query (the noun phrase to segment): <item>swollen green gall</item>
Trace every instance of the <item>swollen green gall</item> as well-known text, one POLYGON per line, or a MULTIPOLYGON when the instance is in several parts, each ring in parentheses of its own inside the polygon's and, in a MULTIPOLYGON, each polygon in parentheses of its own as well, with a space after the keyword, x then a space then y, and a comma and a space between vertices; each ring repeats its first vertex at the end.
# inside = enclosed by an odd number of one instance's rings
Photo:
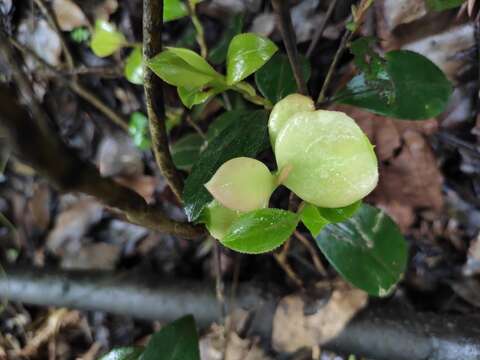
POLYGON ((233 222, 239 218, 241 214, 241 212, 229 209, 223 206, 216 200, 212 200, 205 208, 203 211, 202 220, 207 228, 211 236, 218 240, 222 240, 224 238, 233 222))
POLYGON ((275 139, 274 151, 279 169, 290 167, 288 175, 283 184, 304 200, 320 207, 331 208, 343 207, 351 204, 361 199, 370 193, 376 186, 378 179, 378 170, 377 159, 372 146, 367 137, 352 118, 341 112, 321 110, 314 111, 310 110, 291 113, 289 105, 294 109, 299 109, 298 99, 302 99, 301 104, 309 103, 304 96, 299 95, 295 97, 289 96, 277 103, 272 111, 275 116, 270 118, 271 126, 269 125, 270 136, 275 139), (279 113, 281 109, 287 109, 287 118, 279 122, 279 113))
POLYGON ((315 110, 315 106, 313 100, 309 97, 298 94, 291 94, 286 97, 277 103, 272 110, 269 119, 269 123, 268 123, 270 139, 272 146, 275 150, 275 141, 280 131, 287 122, 290 117, 300 112, 308 111, 310 112, 315 110))
POLYGON ((266 207, 268 204, 269 198, 275 187, 275 178, 263 163, 255 159, 244 157, 238 157, 225 162, 205 185, 207 189, 218 202, 229 209, 246 212, 266 207))

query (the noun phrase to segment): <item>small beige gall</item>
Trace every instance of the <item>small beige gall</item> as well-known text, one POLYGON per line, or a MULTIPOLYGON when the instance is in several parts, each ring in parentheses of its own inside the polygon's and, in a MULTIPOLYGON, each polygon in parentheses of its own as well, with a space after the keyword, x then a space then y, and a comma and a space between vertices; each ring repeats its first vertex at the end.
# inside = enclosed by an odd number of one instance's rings
POLYGON ((267 207, 269 199, 275 187, 275 178, 263 163, 255 159, 244 157, 238 157, 225 162, 205 185, 207 189, 218 202, 229 209, 245 212, 267 207))

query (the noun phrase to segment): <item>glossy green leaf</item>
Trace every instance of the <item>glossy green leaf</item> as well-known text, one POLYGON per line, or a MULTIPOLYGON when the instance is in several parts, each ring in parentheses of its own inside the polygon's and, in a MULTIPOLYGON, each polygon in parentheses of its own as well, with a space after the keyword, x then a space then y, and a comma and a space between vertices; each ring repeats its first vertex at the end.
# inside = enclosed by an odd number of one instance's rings
POLYGON ((183 197, 185 208, 189 221, 196 221, 205 205, 213 199, 204 186, 210 179, 219 167, 228 160, 237 157, 254 157, 261 151, 269 147, 267 127, 267 113, 262 110, 253 111, 245 110, 238 110, 229 112, 223 114, 222 117, 232 118, 231 123, 219 134, 210 141, 207 148, 202 152, 185 183, 183 197))
POLYGON ((208 100, 214 96, 226 90, 226 87, 221 85, 217 85, 212 88, 207 90, 204 90, 197 88, 178 87, 177 90, 180 98, 182 102, 187 108, 191 109, 195 105, 203 104, 208 100))
POLYGON ((101 357, 97 360, 139 360, 142 355, 144 351, 144 347, 123 347, 115 349, 114 349, 101 357))
POLYGON ((466 0, 426 0, 426 3, 429 9, 436 11, 441 11, 450 9, 458 7, 462 5, 465 1, 466 0))
POLYGON ((142 357, 142 360, 200 360, 200 355, 198 341, 198 336, 195 322, 193 316, 189 315, 179 319, 167 325, 152 336, 148 344, 142 357))
MULTIPOLYGON (((283 54, 277 53, 261 68, 255 73, 255 81, 260 92, 274 104, 290 94, 298 92, 296 82, 287 56, 283 54)), ((301 56, 300 61, 303 74, 306 81, 310 78, 311 71, 309 61, 305 58, 301 56)))
POLYGON ((136 46, 129 55, 126 60, 124 72, 126 77, 131 83, 139 85, 143 85, 143 59, 142 50, 140 46, 136 46))
POLYGON ((130 116, 129 127, 129 132, 132 137, 134 144, 138 147, 143 150, 149 149, 151 147, 151 143, 149 135, 149 126, 148 119, 143 113, 139 112, 135 112, 130 116))
POLYGON ((407 263, 407 247, 406 242, 396 224, 382 210, 363 204, 354 216, 344 222, 326 225, 316 238, 316 243, 329 261, 344 278, 355 286, 375 296, 385 296, 391 293, 394 287, 402 277, 407 263))
POLYGON ((202 213, 200 218, 200 222, 205 224, 211 236, 218 240, 222 240, 224 238, 233 222, 237 220, 240 216, 241 212, 229 209, 223 206, 217 201, 213 200, 205 207, 202 213))
POLYGON ((121 47, 126 45, 127 42, 123 34, 117 31, 114 25, 102 20, 96 20, 95 27, 90 44, 90 46, 95 55, 99 57, 106 57, 111 55, 121 48, 121 47))
POLYGON ((232 85, 244 79, 262 67, 273 55, 278 49, 276 45, 269 39, 253 33, 244 33, 235 36, 230 43, 227 53, 227 84, 232 85))
POLYGON ((243 27, 243 14, 237 14, 230 19, 226 29, 225 29, 221 38, 215 47, 212 48, 209 54, 208 58, 210 62, 217 65, 222 64, 225 60, 227 56, 228 47, 233 37, 240 33, 243 27))
POLYGON ((179 19, 183 17, 188 16, 188 8, 186 4, 183 0, 164 0, 163 17, 163 22, 167 22, 179 19))
POLYGON ((301 212, 301 220, 313 236, 314 237, 318 236, 323 228, 330 223, 328 220, 321 216, 317 206, 309 203, 305 203, 304 207, 301 212))
POLYGON ((173 144, 171 151, 172 159, 176 167, 183 170, 190 170, 193 165, 197 160, 205 140, 198 134, 194 133, 193 134, 189 134, 183 137, 173 144))
POLYGON ((151 70, 166 82, 172 85, 192 89, 201 88, 211 82, 223 82, 223 77, 219 74, 198 54, 188 49, 171 47, 157 55, 148 61, 147 64, 151 70))
POLYGON ((282 245, 291 235, 297 226, 299 219, 297 214, 285 210, 270 208, 253 211, 240 216, 231 226, 221 242, 224 246, 231 249, 242 253, 253 254, 258 254, 271 251, 282 245))
POLYGON ((353 216, 360 208, 363 202, 360 200, 348 206, 339 208, 318 208, 319 214, 324 218, 330 222, 333 223, 343 222, 353 216))
POLYGON ((356 76, 348 83, 346 88, 336 95, 336 102, 360 107, 382 115, 403 119, 417 120, 435 117, 445 110, 452 91, 452 86, 440 69, 427 58, 414 52, 401 50, 388 52, 385 57, 386 63, 384 72, 377 72, 385 78, 378 78, 376 82, 369 78, 369 74, 362 73, 356 76))

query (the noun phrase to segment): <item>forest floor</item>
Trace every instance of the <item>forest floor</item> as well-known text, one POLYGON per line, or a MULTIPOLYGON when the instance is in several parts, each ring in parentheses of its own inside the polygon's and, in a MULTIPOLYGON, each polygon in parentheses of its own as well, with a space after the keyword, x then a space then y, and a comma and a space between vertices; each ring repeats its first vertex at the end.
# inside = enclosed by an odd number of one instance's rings
MULTIPOLYGON (((412 309, 439 314, 480 314, 480 118, 478 112, 479 54, 474 13, 468 14, 466 7, 440 12, 428 11, 421 1, 377 0, 362 29, 362 34, 379 38, 381 50, 408 49, 424 54, 442 69, 455 87, 448 110, 437 118, 424 121, 397 121, 346 106, 338 107, 356 119, 375 145, 380 164, 380 184, 366 201, 384 209, 396 220, 409 243, 409 262, 408 269, 396 292, 383 302, 399 302, 412 309)), ((212 239, 193 241, 157 233, 124 221, 93 198, 76 194, 61 194, 26 164, 11 156, 0 140, 3 173, 0 177, 0 262, 5 268, 17 266, 71 270, 143 272, 166 279, 188 279, 215 284, 217 270, 212 239)), ((60 75, 52 76, 28 54, 25 60, 34 89, 56 123, 63 138, 83 158, 95 162, 103 176, 112 176, 150 201, 158 201, 174 219, 185 219, 180 206, 157 170, 151 152, 137 149, 128 133, 68 88, 60 75)), ((101 312, 28 305, 6 301, 0 314, 0 359, 95 359, 113 347, 146 343, 149 335, 161 327, 161 323, 101 312)), ((85 42, 77 42, 70 35, 73 28, 88 27, 99 17, 107 18, 133 42, 141 42, 142 17, 140 0, 84 0, 74 6, 72 0, 53 0, 52 4, 75 62, 87 69, 98 68, 97 72, 78 75, 85 87, 126 120, 135 112, 146 113, 142 86, 131 84, 122 76, 122 53, 106 58, 96 57, 85 42)), ((221 278, 227 283, 255 284, 266 288, 273 284, 285 294, 314 286, 320 290, 338 277, 319 252, 294 239, 281 257, 240 255, 221 248, 221 278)), ((280 37, 268 0, 204 0, 198 7, 199 18, 204 27, 207 46, 214 48, 236 13, 243 13, 244 31, 258 32, 280 43, 280 37)), ((0 15, 5 18, 12 36, 56 68, 64 62, 60 38, 32 1, 0 1, 0 15)), ((190 117, 177 99, 175 88, 165 90, 171 139, 174 144, 186 134, 205 132, 212 120, 223 111, 223 101, 216 99, 201 107, 190 117)), ((339 1, 324 34, 310 56, 312 71, 309 87, 312 94, 317 94, 340 40, 351 1, 339 1)), ((305 0, 294 2, 292 15, 300 52, 304 55, 331 1, 305 0)), ((279 358, 269 344, 254 336, 245 336, 248 325, 237 323, 227 349, 227 359, 267 360, 279 358)), ((164 43, 196 48, 193 29, 188 17, 165 24, 164 43)), ((215 323, 201 329, 201 348, 204 359, 221 359, 222 326, 215 323)), ((347 52, 343 57, 332 84, 337 89, 353 75, 352 56, 347 52)), ((314 348, 291 353, 288 359, 352 359, 314 348)), ((280 190, 274 194, 274 201, 288 202, 287 192, 280 190)), ((0 78, 8 78, 8 69, 0 65, 0 78)), ((364 305, 360 300, 349 311, 358 312, 364 305)), ((273 341, 282 351, 282 335, 273 341)), ((272 154, 264 154, 266 161, 272 160, 272 154)))

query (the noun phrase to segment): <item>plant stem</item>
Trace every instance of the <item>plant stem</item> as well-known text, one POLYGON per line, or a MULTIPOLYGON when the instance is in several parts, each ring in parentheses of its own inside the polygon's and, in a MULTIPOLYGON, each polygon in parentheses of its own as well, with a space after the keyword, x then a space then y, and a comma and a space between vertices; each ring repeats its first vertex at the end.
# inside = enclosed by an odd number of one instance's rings
POLYGON ((196 40, 200 48, 201 56, 206 59, 208 54, 208 49, 206 43, 204 33, 204 29, 196 13, 195 4, 192 0, 188 0, 186 1, 189 14, 190 17, 196 32, 196 40))
MULTIPOLYGON (((0 115, 0 127, 5 133, 14 154, 26 162, 40 175, 45 177, 59 190, 65 192, 78 192, 87 194, 95 197, 106 205, 120 211, 127 221, 158 231, 169 233, 187 238, 196 238, 204 233, 204 229, 190 224, 177 222, 166 217, 160 207, 152 205, 148 205, 142 197, 134 191, 119 184, 110 178, 102 177, 95 166, 78 158, 74 151, 67 147, 55 131, 50 126, 46 126, 38 119, 49 119, 42 107, 30 107, 32 116, 19 104, 16 97, 6 85, 0 83, 0 103, 9 105, 2 108, 0 115)), ((0 51, 9 43, 0 41, 0 51)))
POLYGON ((343 35, 339 46, 336 52, 328 71, 317 100, 317 104, 323 102, 325 98, 327 89, 328 89, 337 65, 341 57, 345 50, 348 43, 351 39, 354 34, 346 28, 344 35, 343 35))
MULTIPOLYGON (((169 147, 168 138, 165 122, 166 117, 163 96, 163 81, 158 77, 145 65, 144 72, 144 86, 147 110, 153 150, 157 164, 162 174, 178 200, 182 203, 183 178, 176 168, 173 162, 169 147)), ((162 48, 162 41, 161 37, 163 25, 163 0, 143 0, 143 57, 145 63, 154 56, 161 52, 162 48)))
POLYGON ((296 44, 296 37, 291 18, 288 4, 288 0, 272 0, 272 3, 280 29, 284 44, 286 49, 290 64, 292 68, 299 92, 304 95, 308 95, 308 91, 299 60, 298 50, 296 44))
POLYGON ((310 58, 318 42, 322 36, 333 13, 333 11, 337 2, 337 0, 332 0, 328 8, 322 23, 315 33, 307 51, 306 56, 308 58, 310 58))
POLYGON ((213 238, 210 239, 213 241, 213 251, 215 267, 216 287, 216 295, 219 307, 219 312, 221 324, 225 325, 226 314, 227 312, 225 301, 225 296, 224 285, 222 276, 221 261, 221 249, 219 245, 217 240, 213 238))

